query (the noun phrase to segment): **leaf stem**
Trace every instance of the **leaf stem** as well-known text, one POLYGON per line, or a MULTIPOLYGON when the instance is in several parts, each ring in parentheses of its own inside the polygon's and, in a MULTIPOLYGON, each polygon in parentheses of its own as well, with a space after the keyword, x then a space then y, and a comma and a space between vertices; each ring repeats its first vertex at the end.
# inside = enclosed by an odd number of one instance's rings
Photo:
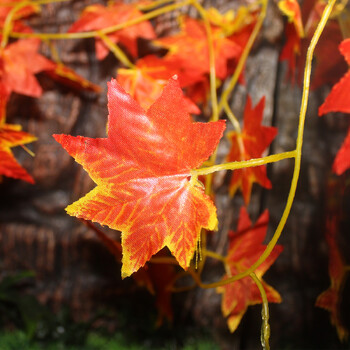
POLYGON ((260 292, 262 299, 262 312, 261 310, 262 317, 261 338, 261 343, 264 350, 268 350, 270 349, 269 342, 270 334, 269 315, 269 309, 267 297, 265 290, 262 283, 255 273, 251 272, 250 276, 253 280, 257 286, 260 292))
MULTIPOLYGON (((141 16, 117 25, 102 29, 98 31, 93 31, 78 33, 30 33, 12 32, 10 35, 15 38, 30 38, 34 37, 42 39, 54 39, 58 40, 67 39, 74 39, 93 38, 99 36, 99 33, 108 34, 142 22, 182 7, 191 3, 192 0, 185 0, 185 1, 162 7, 162 8, 155 10, 141 16)), ((66 1, 68 0, 61 0, 66 1)))
POLYGON ((203 168, 192 170, 192 173, 196 173, 198 176, 203 175, 207 175, 218 171, 227 170, 232 170, 250 167, 258 166, 270 163, 277 162, 281 160, 291 158, 295 158, 297 154, 296 150, 291 151, 272 155, 261 158, 252 159, 244 161, 238 161, 220 164, 215 165, 203 168))
POLYGON ((128 58, 124 52, 120 49, 118 45, 111 40, 107 35, 100 31, 98 31, 98 35, 104 43, 115 56, 115 57, 127 67, 131 69, 135 69, 135 66, 128 58))
POLYGON ((223 100, 223 107, 226 113, 234 128, 237 133, 241 134, 241 129, 240 124, 238 120, 235 116, 230 107, 226 99, 224 102, 223 100))

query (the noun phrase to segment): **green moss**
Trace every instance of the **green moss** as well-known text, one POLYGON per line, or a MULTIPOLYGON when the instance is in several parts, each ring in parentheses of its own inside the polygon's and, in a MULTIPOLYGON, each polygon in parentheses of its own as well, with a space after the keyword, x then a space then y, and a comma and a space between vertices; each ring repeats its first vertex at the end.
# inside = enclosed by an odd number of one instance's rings
MULTIPOLYGON (((60 342, 43 343, 30 341, 24 332, 20 331, 8 332, 0 332, 0 349, 3 350, 79 350, 141 350, 152 349, 165 350, 180 349, 174 342, 170 340, 169 344, 158 348, 154 348, 151 343, 133 343, 128 339, 125 338, 122 333, 117 333, 109 337, 96 333, 90 333, 87 338, 86 343, 81 345, 66 345, 60 342)), ((190 338, 181 349, 186 350, 219 350, 219 347, 211 341, 206 339, 190 338)))

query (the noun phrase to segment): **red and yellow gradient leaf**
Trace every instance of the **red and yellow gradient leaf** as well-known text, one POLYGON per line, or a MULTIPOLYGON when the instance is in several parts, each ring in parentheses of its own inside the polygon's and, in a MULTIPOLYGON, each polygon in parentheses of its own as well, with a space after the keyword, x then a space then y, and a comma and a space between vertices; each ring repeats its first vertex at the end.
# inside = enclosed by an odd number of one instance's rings
MULTIPOLYGON (((71 26, 69 30, 71 33, 76 32, 100 30, 120 24, 141 17, 142 15, 135 4, 114 3, 106 7, 99 4, 92 5, 85 8, 80 19, 71 26)), ((109 39, 114 43, 120 43, 126 47, 130 53, 135 57, 138 55, 137 44, 137 38, 152 39, 156 37, 153 27, 149 21, 144 21, 142 22, 108 34, 109 39)), ((97 38, 96 41, 96 51, 97 57, 100 61, 107 56, 109 49, 102 40, 97 38)))
POLYGON ((288 17, 288 22, 285 28, 285 35, 287 40, 282 50, 280 57, 280 61, 287 60, 288 62, 288 74, 290 78, 294 81, 295 77, 296 65, 296 56, 301 54, 301 39, 305 36, 304 32, 299 4, 296 0, 283 0, 278 2, 278 6, 282 13, 288 17))
POLYGON ((6 117, 6 109, 7 103, 9 99, 10 95, 7 90, 3 83, 0 82, 0 125, 3 125, 5 121, 6 117))
MULTIPOLYGON (((253 109, 251 99, 248 95, 248 97, 244 113, 244 123, 242 133, 236 131, 228 133, 227 136, 232 145, 229 153, 227 157, 228 162, 248 160, 254 158, 261 157, 264 150, 268 147, 275 137, 278 131, 275 127, 267 127, 261 125, 265 103, 265 98, 262 98, 257 105, 253 109)), ((265 188, 270 189, 272 185, 266 174, 266 166, 262 166, 246 168, 234 170, 229 187, 230 195, 233 197, 237 190, 241 189, 245 203, 248 204, 250 201, 252 186, 255 182, 265 188)))
POLYGON ((327 227, 326 238, 329 248, 329 274, 331 281, 331 286, 325 291, 318 296, 315 305, 330 312, 331 322, 336 327, 339 338, 342 341, 346 340, 348 336, 348 332, 343 324, 340 314, 341 307, 340 307, 342 291, 346 276, 345 264, 339 250, 336 240, 336 236, 338 225, 337 218, 333 216, 327 219, 327 227))
MULTIPOLYGON (((327 97, 324 103, 320 106, 319 111, 319 116, 330 112, 339 112, 350 113, 350 101, 349 97, 350 81, 350 69, 335 86, 334 85, 330 93, 327 97)), ((345 58, 348 65, 350 65, 350 39, 346 39, 339 45, 339 49, 342 54, 345 58)))
POLYGON ((184 269, 188 268, 198 240, 201 228, 213 229, 217 226, 216 207, 191 175, 191 170, 199 167, 214 151, 222 135, 225 125, 224 121, 209 123, 192 123, 183 95, 178 83, 172 79, 164 89, 162 94, 146 113, 113 79, 109 84, 108 101, 109 114, 108 127, 108 137, 93 139, 80 136, 54 135, 55 139, 82 165, 97 185, 94 189, 84 197, 66 208, 68 214, 107 225, 111 228, 122 231, 123 256, 122 261, 122 277, 127 277, 144 265, 158 251, 167 246, 184 269))
POLYGON ((299 38, 303 38, 304 36, 304 32, 301 15, 300 7, 297 1, 295 0, 282 0, 278 2, 278 6, 282 13, 288 17, 288 22, 293 23, 299 37, 299 38))
MULTIPOLYGON (((350 113, 350 103, 349 99, 350 83, 350 69, 333 88, 323 104, 319 107, 319 116, 326 114, 330 112, 337 112, 350 113)), ((333 164, 333 171, 338 175, 340 175, 350 168, 350 130, 349 128, 346 138, 337 154, 333 164)), ((339 49, 342 54, 345 58, 348 65, 350 65, 350 39, 346 39, 340 44, 339 49)))
POLYGON ((42 93, 42 89, 36 79, 34 75, 35 74, 45 70, 53 69, 54 63, 44 57, 37 52, 40 45, 40 40, 34 39, 23 39, 15 42, 0 50, 0 84, 4 86, 8 94, 12 92, 34 97, 40 97, 42 93))
MULTIPOLYGON (((0 22, 4 22, 7 16, 12 9, 20 3, 23 1, 19 0, 0 0, 0 22)), ((40 11, 40 7, 38 4, 32 3, 24 7, 19 10, 15 13, 14 20, 16 20, 27 17, 40 11)))
MULTIPOLYGON (((118 69, 117 81, 140 105, 143 109, 147 110, 159 97, 168 81, 172 76, 177 75, 181 86, 185 86, 191 82, 190 77, 183 75, 180 68, 171 62, 153 55, 148 55, 143 58, 138 60, 135 67, 130 69, 118 69)), ((188 113, 199 114, 200 112, 199 108, 190 100, 186 98, 188 105, 188 113)))
POLYGON ((34 183, 33 179, 27 172, 16 160, 11 151, 11 148, 29 143, 35 141, 36 137, 28 133, 21 131, 21 126, 2 123, 2 125, 0 121, 0 174, 5 176, 23 180, 30 183, 34 183))
MULTIPOLYGON (((11 25, 13 30, 17 32, 32 32, 31 28, 23 23, 20 19, 25 18, 40 11, 40 5, 33 3, 23 7, 16 12, 13 17, 13 21, 11 25)), ((5 21, 11 10, 16 6, 22 2, 21 0, 0 0, 0 28, 3 29, 5 21)), ((0 36, 1 38, 1 33, 0 36)))
MULTIPOLYGON (((226 261, 231 277, 246 270, 257 261, 264 251, 266 247, 263 243, 266 235, 269 218, 268 210, 264 211, 253 227, 245 207, 241 207, 237 231, 229 233, 229 247, 226 261)), ((253 280, 249 276, 226 285, 217 288, 217 292, 222 293, 222 314, 227 317, 228 327, 232 333, 236 330, 249 305, 253 305, 262 303, 261 295, 258 288, 253 280)), ((278 244, 272 251, 268 258, 255 270, 256 276, 260 279, 275 261, 284 248, 278 244)), ((266 293, 268 301, 277 303, 281 302, 281 298, 278 292, 272 287, 262 280, 262 283, 266 293)), ((224 279, 230 276, 225 275, 224 279)))
MULTIPOLYGON (((156 40, 156 43, 168 49, 169 51, 166 57, 171 57, 174 61, 178 61, 178 65, 184 69, 196 73, 200 82, 202 80, 201 75, 209 73, 210 69, 209 60, 209 51, 207 34, 203 22, 189 17, 182 17, 180 22, 181 30, 178 34, 156 40)), ((214 45, 216 74, 218 78, 225 79, 228 73, 227 62, 230 59, 241 56, 241 47, 224 36, 222 29, 212 25, 212 33, 214 45)))
POLYGON ((52 69, 45 71, 45 73, 54 79, 64 84, 76 89, 81 90, 94 91, 92 92, 101 93, 101 87, 93 83, 79 75, 75 71, 61 63, 57 63, 52 69))

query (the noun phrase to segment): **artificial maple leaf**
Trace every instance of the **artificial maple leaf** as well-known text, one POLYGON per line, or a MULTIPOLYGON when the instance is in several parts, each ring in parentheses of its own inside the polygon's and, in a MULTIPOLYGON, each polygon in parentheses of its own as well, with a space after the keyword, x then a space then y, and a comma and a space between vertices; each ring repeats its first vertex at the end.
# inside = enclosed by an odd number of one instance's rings
POLYGON ((5 176, 23 180, 30 183, 34 183, 33 179, 27 172, 16 160, 11 151, 13 147, 26 144, 32 142, 36 140, 36 137, 28 133, 21 131, 21 126, 19 125, 6 124, 3 120, 0 124, 0 174, 5 176))
MULTIPOLYGON (((21 0, 0 0, 0 21, 3 22, 6 18, 10 11, 16 6, 22 2, 21 0)), ((34 3, 32 3, 27 5, 16 11, 16 12, 13 19, 15 20, 29 16, 40 11, 40 6, 34 3)))
POLYGON ((111 228, 122 231, 123 256, 122 261, 122 278, 127 277, 144 265, 159 250, 167 246, 183 268, 188 267, 196 246, 201 228, 215 229, 217 223, 216 208, 210 199, 191 175, 191 170, 201 165, 210 155, 216 147, 225 127, 224 121, 209 123, 192 123, 186 107, 181 89, 175 80, 171 79, 160 97, 146 112, 113 80, 109 83, 108 102, 109 113, 108 130, 108 137, 95 139, 80 136, 54 135, 55 139, 86 169, 97 186, 84 197, 66 208, 68 214, 107 225, 111 228))
POLYGON ((335 158, 332 168, 333 172, 337 174, 338 175, 340 175, 350 168, 350 129, 349 127, 347 135, 344 141, 335 158))
POLYGON ((0 83, 5 87, 8 94, 14 92, 34 97, 38 97, 42 95, 42 90, 34 75, 35 74, 45 70, 53 69, 54 64, 43 56, 37 53, 40 44, 40 40, 34 39, 25 39, 23 40, 19 40, 7 46, 3 49, 0 49, 0 83))
MULTIPOLYGON (((348 94, 350 87, 350 69, 341 79, 336 85, 334 85, 330 93, 327 97, 324 103, 320 106, 319 111, 320 116, 327 113, 332 112, 339 112, 350 113, 350 104, 348 94)), ((341 148, 338 152, 336 156, 335 160, 333 164, 333 170, 338 176, 350 168, 350 128, 344 142, 341 148)), ((339 49, 342 54, 345 58, 346 62, 350 65, 350 39, 346 39, 340 44, 339 49)))
POLYGON ((341 295, 346 276, 346 272, 345 265, 336 241, 336 236, 338 225, 338 219, 334 216, 328 218, 326 224, 327 231, 326 232, 326 238, 329 249, 329 274, 331 281, 331 286, 325 291, 319 295, 316 301, 316 306, 323 308, 330 312, 331 322, 336 328, 340 340, 343 341, 348 338, 348 332, 342 322, 340 313, 341 295))
MULTIPOLYGON (((40 5, 33 3, 23 7, 16 11, 12 19, 11 27, 13 31, 20 32, 32 32, 32 29, 23 23, 20 19, 25 18, 40 11, 40 5)), ((20 0, 0 0, 0 28, 3 29, 5 21, 7 17, 13 8, 23 2, 20 0)))
POLYGON ((61 63, 56 63, 54 67, 50 70, 46 70, 45 73, 54 79, 65 84, 77 89, 81 89, 98 93, 101 92, 101 87, 93 83, 79 75, 75 71, 61 63))
MULTIPOLYGON (((227 136, 232 145, 226 160, 230 162, 237 161, 241 161, 261 157, 264 150, 268 147, 275 137, 278 130, 274 127, 267 127, 261 125, 265 103, 265 98, 263 97, 256 106, 252 109, 252 99, 248 96, 244 114, 244 122, 243 129, 241 133, 234 131, 227 134, 227 136)), ((261 166, 244 168, 234 170, 230 183, 230 195, 233 196, 236 192, 238 188, 241 188, 245 203, 249 204, 253 182, 256 182, 267 189, 271 188, 271 183, 267 177, 265 164, 261 166)))
POLYGON ((10 95, 7 90, 3 83, 2 84, 0 80, 0 124, 1 126, 4 122, 6 118, 6 108, 8 100, 10 95))
MULTIPOLYGON (((181 32, 175 35, 159 39, 155 42, 169 50, 167 57, 171 56, 174 61, 178 61, 178 63, 184 70, 188 70, 199 76, 198 81, 202 80, 201 76, 210 72, 208 40, 204 22, 192 18, 183 16, 180 19, 181 32)), ((224 36, 222 30, 215 26, 211 26, 214 46, 216 75, 219 79, 226 79, 228 72, 227 65, 227 61, 235 57, 239 57, 241 53, 241 48, 236 44, 224 36)))
MULTIPOLYGON (((350 80, 350 69, 341 79, 336 85, 334 85, 330 93, 327 97, 324 103, 320 106, 319 111, 319 116, 331 112, 339 112, 350 113, 350 102, 349 98, 350 80)), ((350 65, 350 39, 345 39, 339 46, 339 50, 345 58, 348 65, 350 65)))
POLYGON ((280 60, 288 60, 288 74, 292 79, 293 83, 294 82, 296 66, 296 55, 300 55, 301 51, 301 39, 305 36, 301 17, 301 13, 299 5, 296 0, 283 0, 279 1, 278 5, 282 13, 288 17, 288 22, 285 28, 285 35, 287 40, 283 48, 280 56, 280 60))
POLYGON ((299 38, 303 38, 304 36, 304 32, 301 15, 301 11, 298 2, 295 0, 282 0, 278 2, 278 6, 282 13, 288 17, 288 22, 292 23, 294 26, 296 30, 299 37, 299 38))
MULTIPOLYGON (((230 232, 228 254, 226 258, 226 263, 232 276, 245 271, 258 260, 267 246, 262 244, 266 235, 269 219, 269 215, 267 210, 261 215, 253 227, 246 208, 242 206, 240 213, 237 232, 230 232)), ((249 305, 254 305, 263 302, 257 284, 248 276, 241 279, 217 288, 217 292, 223 293, 221 306, 223 315, 227 318, 228 326, 231 332, 235 331, 239 324, 249 305)), ((261 280, 269 302, 281 303, 281 297, 277 291, 261 279, 264 274, 270 267, 277 258, 283 249, 282 245, 276 245, 268 257, 255 271, 256 276, 261 280)), ((224 279, 230 277, 225 274, 224 279)))
MULTIPOLYGON (((189 84, 190 78, 182 73, 180 68, 176 67, 176 65, 169 61, 165 60, 153 55, 149 55, 138 60, 135 67, 130 69, 118 69, 117 81, 140 105, 143 109, 147 110, 159 97, 168 81, 172 76, 177 75, 179 80, 180 86, 185 86, 189 84)), ((200 112, 199 108, 190 100, 186 99, 188 106, 188 113, 199 114, 200 112)))
MULTIPOLYGON (((68 32, 72 33, 75 32, 99 30, 114 26, 141 17, 142 15, 135 4, 112 3, 106 7, 100 4, 96 4, 86 7, 83 12, 80 19, 71 26, 68 32)), ((109 39, 114 43, 122 43, 135 58, 137 55, 137 38, 154 39, 156 35, 150 22, 144 21, 139 23, 108 34, 109 39)), ((96 38, 96 54, 98 59, 101 60, 107 56, 109 49, 100 38, 96 38)))

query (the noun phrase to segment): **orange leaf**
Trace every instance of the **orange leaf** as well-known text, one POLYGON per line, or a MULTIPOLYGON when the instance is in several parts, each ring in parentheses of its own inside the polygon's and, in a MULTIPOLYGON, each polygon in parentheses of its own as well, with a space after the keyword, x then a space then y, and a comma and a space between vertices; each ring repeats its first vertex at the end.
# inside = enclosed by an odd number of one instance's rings
POLYGON ((187 268, 194 252, 201 228, 215 229, 217 223, 216 208, 210 199, 191 175, 191 170, 200 166, 216 148, 225 127, 224 121, 209 123, 192 123, 182 92, 177 82, 173 78, 164 89, 162 94, 146 113, 113 79, 109 84, 108 101, 109 114, 108 129, 108 137, 95 139, 80 136, 54 135, 55 139, 84 167, 97 185, 90 193, 66 208, 68 214, 97 222, 115 229, 122 231, 123 258, 122 277, 127 277, 144 265, 159 250, 167 246, 183 268, 187 268))
POLYGON ((97 85, 82 77, 75 72, 75 71, 61 63, 57 63, 49 70, 45 70, 45 73, 51 77, 56 80, 70 86, 75 89, 91 91, 98 93, 102 92, 101 91, 101 87, 97 85))
MULTIPOLYGON (((141 17, 142 13, 137 8, 135 4, 114 3, 106 7, 99 4, 92 5, 85 8, 80 19, 71 26, 68 32, 75 32, 99 30, 120 24, 141 17)), ((145 21, 108 34, 108 36, 113 43, 120 43, 124 45, 135 58, 138 54, 137 49, 137 38, 151 39, 155 39, 155 33, 150 22, 145 21)), ((100 61, 105 58, 109 52, 109 48, 104 44, 102 40, 97 38, 96 41, 96 51, 97 57, 100 61)))
POLYGON ((11 148, 17 146, 32 142, 36 140, 36 137, 28 133, 21 131, 21 126, 17 125, 5 124, 4 122, 0 123, 0 175, 5 175, 5 176, 23 180, 30 183, 34 183, 33 179, 27 172, 16 160, 11 152, 11 148))
MULTIPOLYGON (((350 80, 350 69, 343 77, 332 89, 330 93, 327 97, 325 101, 319 109, 319 116, 327 113, 336 111, 341 112, 350 113, 350 102, 349 98, 350 80)), ((339 49, 342 54, 349 65, 350 65, 350 39, 346 39, 339 45, 339 49)))
MULTIPOLYGON (((229 246, 227 258, 227 263, 231 276, 233 276, 246 270, 257 261, 264 251, 267 246, 262 244, 266 235, 268 225, 269 215, 267 209, 261 216, 253 227, 245 207, 241 207, 237 231, 229 233, 229 246)), ((239 280, 217 288, 217 292, 222 293, 222 312, 225 317, 228 317, 228 326, 231 332, 235 331, 239 324, 249 305, 253 305, 262 303, 262 299, 258 288, 253 280, 248 276, 239 280)), ((268 257, 255 271, 256 275, 260 279, 278 257, 284 247, 276 245, 268 257)), ((281 302, 281 298, 278 292, 264 281, 262 281, 267 297, 268 301, 277 303, 281 302)), ((230 277, 225 274, 224 279, 230 277)))
POLYGON ((278 2, 278 6, 282 13, 288 17, 288 22, 293 23, 294 26, 297 32, 297 34, 299 38, 303 38, 304 36, 304 31, 302 21, 300 8, 298 2, 295 0, 282 0, 278 2))
MULTIPOLYGON (((261 126, 265 101, 263 97, 253 109, 251 99, 248 95, 248 97, 244 113, 244 126, 241 133, 235 132, 230 132, 227 136, 232 145, 231 149, 227 157, 227 161, 231 162, 236 161, 241 161, 261 157, 264 150, 268 147, 275 137, 278 130, 274 127, 261 126)), ((256 182, 267 189, 271 188, 271 183, 267 177, 266 172, 266 166, 262 166, 245 168, 234 170, 230 185, 230 195, 233 196, 239 187, 242 190, 245 203, 249 204, 251 193, 253 183, 256 182)))
MULTIPOLYGON (((20 3, 23 1, 19 0, 1 0, 0 3, 0 22, 4 21, 11 10, 20 3)), ((40 6, 36 4, 32 3, 31 3, 17 11, 16 11, 14 19, 16 20, 22 18, 27 17, 31 15, 40 11, 40 6)))
POLYGON ((335 174, 340 175, 350 168, 350 129, 349 127, 347 135, 341 147, 338 152, 334 161, 332 169, 335 174))
MULTIPOLYGON (((155 42, 169 50, 169 52, 166 57, 171 57, 175 61, 185 70, 191 71, 199 77, 204 74, 208 74, 210 70, 209 59, 209 51, 207 34, 203 22, 189 17, 181 17, 181 32, 175 35, 159 39, 155 42)), ((214 45, 216 74, 218 78, 223 79, 227 77, 228 72, 227 65, 227 61, 232 58, 237 57, 241 54, 241 47, 224 36, 222 30, 216 26, 212 26, 212 32, 214 45)), ((198 80, 202 80, 200 77, 198 80)))
MULTIPOLYGON (((32 32, 32 29, 23 23, 20 19, 25 18, 40 11, 40 6, 37 4, 31 3, 17 11, 16 12, 13 18, 12 29, 17 32, 32 32)), ((22 2, 21 0, 0 0, 0 28, 3 29, 4 23, 8 15, 13 8, 22 2)), ((0 36, 1 38, 1 33, 0 36)))
POLYGON ((42 90, 34 75, 44 70, 48 70, 53 68, 54 64, 43 56, 37 53, 40 43, 40 41, 36 39, 27 39, 23 40, 19 40, 9 45, 0 51, 0 82, 6 89, 8 94, 14 92, 34 97, 38 97, 42 95, 42 90))
POLYGON ((325 291, 319 295, 316 301, 316 306, 329 310, 332 324, 336 327, 340 341, 344 341, 348 336, 348 332, 344 326, 341 319, 340 312, 341 295, 346 276, 345 266, 336 241, 336 236, 338 225, 336 217, 332 217, 327 220, 326 226, 327 224, 326 238, 329 249, 329 274, 331 281, 331 286, 325 291))
MULTIPOLYGON (((336 85, 334 85, 330 93, 327 97, 324 103, 320 106, 319 111, 320 116, 327 113, 332 112, 339 112, 350 113, 350 104, 348 95, 350 87, 350 69, 341 79, 336 85)), ((350 128, 341 148, 338 152, 336 156, 335 160, 333 164, 333 170, 338 176, 350 168, 350 128)), ((346 39, 340 44, 339 49, 348 64, 350 64, 350 39, 346 39)))
POLYGON ((290 22, 286 24, 285 30, 286 42, 283 48, 280 56, 280 60, 288 60, 288 74, 294 83, 296 67, 296 55, 300 55, 301 45, 301 39, 305 36, 301 17, 301 13, 299 5, 296 0, 283 0, 278 2, 279 9, 283 12, 282 13, 288 17, 288 22, 290 22))
MULTIPOLYGON (((139 103, 142 108, 146 110, 158 99, 162 92, 164 87, 172 76, 177 75, 181 86, 187 85, 190 79, 182 74, 180 69, 173 63, 153 55, 149 55, 138 60, 135 68, 129 69, 118 69, 117 82, 139 103)), ((196 105, 190 100, 186 99, 188 106, 188 113, 198 114, 201 112, 196 105)))

